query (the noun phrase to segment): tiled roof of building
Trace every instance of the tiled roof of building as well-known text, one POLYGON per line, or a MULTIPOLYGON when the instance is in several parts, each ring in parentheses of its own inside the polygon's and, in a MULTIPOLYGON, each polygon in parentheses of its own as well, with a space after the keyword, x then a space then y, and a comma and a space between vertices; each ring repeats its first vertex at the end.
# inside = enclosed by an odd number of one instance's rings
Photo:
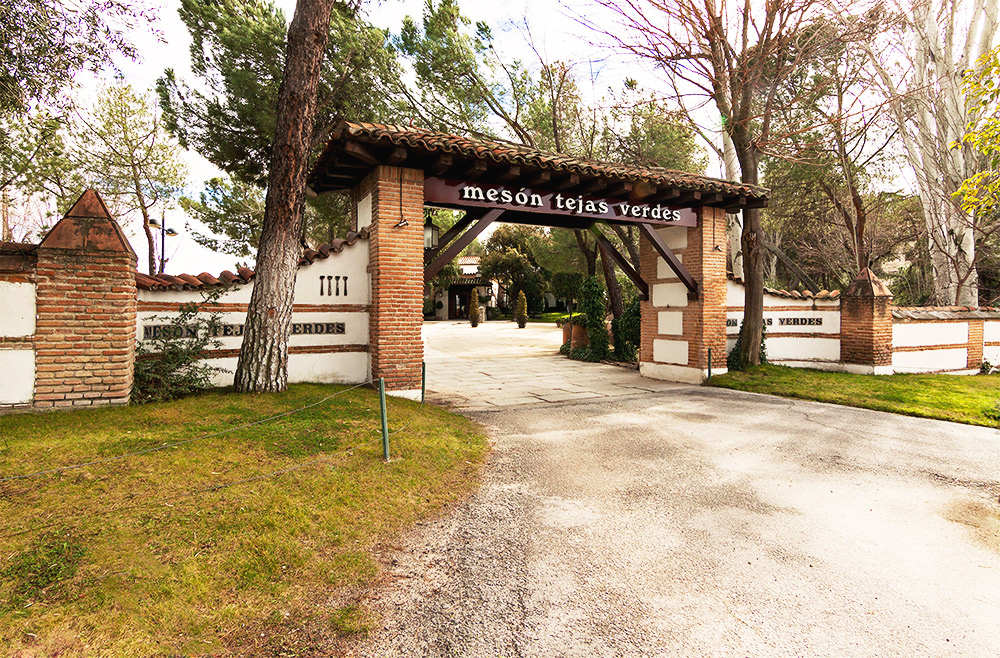
MULTIPOLYGON (((814 293, 808 290, 800 291, 790 291, 765 287, 764 289, 765 293, 774 296, 790 299, 836 300, 840 298, 841 291, 837 290, 832 291, 824 290, 814 293)), ((728 279, 745 286, 745 282, 741 279, 730 274, 728 279)))
MULTIPOLYGON (((167 274, 148 275, 140 273, 136 273, 136 287, 143 290, 187 290, 208 287, 236 285, 242 285, 250 282, 254 276, 254 270, 244 267, 238 269, 236 273, 226 270, 216 277, 204 272, 196 276, 188 274, 171 275, 167 274)), ((347 239, 336 239, 329 243, 325 243, 316 249, 305 249, 298 264, 300 268, 316 261, 328 258, 331 254, 341 252, 347 246, 353 245, 360 239, 368 239, 368 229, 364 228, 358 232, 349 232, 347 239)))
POLYGON ((940 306, 936 307, 893 307, 892 312, 894 320, 918 320, 922 321, 935 320, 989 319, 994 320, 1000 320, 1000 308, 992 307, 971 307, 949 306, 940 306))
POLYGON ((433 167, 433 157, 438 157, 438 172, 428 174, 461 178, 458 170, 468 169, 467 161, 480 161, 495 165, 518 166, 528 170, 578 175, 589 180, 604 178, 630 182, 641 182, 661 187, 700 193, 719 193, 718 201, 706 205, 730 205, 740 200, 748 207, 759 207, 766 204, 768 193, 766 189, 741 183, 661 168, 588 160, 553 152, 547 152, 519 145, 433 131, 415 126, 401 126, 354 122, 342 122, 333 129, 327 146, 309 177, 310 185, 318 192, 348 189, 359 181, 377 162, 417 168, 433 167), (344 147, 350 142, 389 148, 387 152, 366 152, 344 147), (461 160, 452 166, 452 156, 461 160))
POLYGON ((470 266, 474 265, 478 266, 480 262, 480 256, 460 256, 457 260, 459 266, 470 266))

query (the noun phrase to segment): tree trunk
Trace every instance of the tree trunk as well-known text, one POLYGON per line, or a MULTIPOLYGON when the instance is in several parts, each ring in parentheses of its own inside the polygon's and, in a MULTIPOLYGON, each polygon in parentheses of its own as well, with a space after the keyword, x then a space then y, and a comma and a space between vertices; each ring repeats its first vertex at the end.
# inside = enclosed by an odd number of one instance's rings
POLYGON ((600 246, 601 261, 610 303, 612 314, 615 319, 620 318, 624 311, 621 288, 615 274, 615 265, 604 249, 600 246))
POLYGON ((596 244, 592 250, 588 245, 585 232, 581 230, 573 230, 579 247, 586 260, 588 276, 596 276, 597 249, 596 244))
POLYGON ((335 0, 298 0, 288 34, 285 68, 279 94, 264 217, 252 292, 244 332, 244 338, 235 375, 235 389, 239 392, 283 391, 287 386, 288 348, 297 265, 301 255, 300 238, 302 232, 305 177, 317 100, 318 82, 329 35, 329 24, 335 0))
MULTIPOLYGON (((744 318, 741 333, 742 352, 740 362, 743 368, 760 364, 760 350, 763 327, 763 259, 762 254, 764 238, 761 227, 761 211, 757 208, 748 208, 743 210, 743 223, 741 239, 741 246, 745 286, 744 318)), ((741 179, 744 184, 758 185, 758 157, 747 133, 738 137, 734 136, 733 142, 741 168, 741 179)))

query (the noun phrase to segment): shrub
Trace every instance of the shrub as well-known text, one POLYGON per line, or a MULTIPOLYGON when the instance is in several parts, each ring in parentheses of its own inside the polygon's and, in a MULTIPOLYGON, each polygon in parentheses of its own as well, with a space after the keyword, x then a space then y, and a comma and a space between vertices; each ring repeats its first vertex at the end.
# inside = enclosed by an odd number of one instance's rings
MULTIPOLYGON (((742 352, 742 322, 741 329, 733 348, 727 356, 727 368, 731 371, 737 371, 741 370, 741 361, 740 357, 742 352)), ((762 329, 760 353, 760 364, 767 363, 766 352, 766 324, 762 324, 762 329)))
POLYGON ((137 342, 131 402, 137 404, 175 399, 211 387, 211 378, 214 373, 226 371, 200 360, 202 352, 211 347, 217 347, 222 343, 217 337, 220 326, 219 313, 199 314, 203 305, 213 303, 222 295, 223 290, 217 290, 204 296, 201 303, 189 303, 181 305, 178 315, 170 318, 155 316, 149 319, 166 321, 167 328, 149 341, 137 342))
POLYGON ((519 328, 524 328, 527 322, 528 317, 527 308, 527 300, 523 290, 519 292, 516 304, 516 309, 514 315, 514 320, 516 321, 519 328))
POLYGON ((435 304, 433 300, 428 297, 423 297, 423 315, 428 316, 433 315, 435 310, 435 304))
POLYGON ((587 348, 590 353, 585 360, 590 361, 599 361, 606 358, 608 354, 609 339, 604 320, 605 314, 603 290, 597 277, 589 277, 582 285, 580 310, 587 316, 586 325, 589 344, 587 348))
POLYGON ((636 361, 641 337, 641 318, 640 303, 637 297, 626 308, 620 318, 615 319, 612 323, 612 328, 614 339, 615 358, 620 361, 636 361))
POLYGON ((563 355, 569 355, 571 351, 571 340, 568 340, 562 344, 558 352, 563 355))
POLYGON ((470 323, 472 327, 477 327, 481 320, 480 313, 480 309, 478 301, 476 298, 478 296, 474 295, 470 301, 469 316, 470 323))

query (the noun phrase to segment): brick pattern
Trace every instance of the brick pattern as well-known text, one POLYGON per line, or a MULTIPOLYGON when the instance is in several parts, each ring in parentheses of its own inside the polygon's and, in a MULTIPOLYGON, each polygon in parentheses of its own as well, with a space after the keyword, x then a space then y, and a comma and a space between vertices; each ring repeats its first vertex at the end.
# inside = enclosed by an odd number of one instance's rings
POLYGON ((135 259, 131 254, 48 248, 38 248, 36 279, 37 320, 34 341, 36 353, 36 373, 34 403, 35 408, 71 407, 128 403, 132 387, 136 315, 135 259))
POLYGON ((423 171, 379 165, 352 193, 353 206, 368 194, 372 194, 372 223, 369 229, 369 269, 371 276, 370 348, 372 378, 384 377, 387 390, 416 390, 420 388, 423 347, 421 335, 423 287, 423 171), (407 226, 395 227, 402 220, 406 220, 407 226))
POLYGON ((840 354, 842 362, 879 367, 892 365, 892 335, 893 329, 891 296, 858 296, 843 294, 841 298, 841 307, 840 354))
POLYGON ((984 320, 970 320, 968 324, 968 338, 967 367, 971 369, 977 369, 982 365, 984 357, 984 320))
MULTIPOLYGON (((641 337, 639 358, 641 362, 653 362, 653 339, 683 340, 688 342, 688 356, 686 366, 703 370, 708 369, 708 348, 712 349, 712 369, 726 368, 726 320, 727 286, 725 254, 726 226, 725 210, 705 207, 698 209, 699 227, 687 228, 687 245, 682 249, 675 249, 685 267, 699 284, 698 299, 689 299, 686 307, 673 309, 653 307, 652 299, 641 303, 641 337), (683 311, 682 335, 659 334, 658 313, 664 310, 683 311), (722 246, 721 250, 714 249, 717 244, 722 246)), ((661 283, 676 283, 680 281, 676 276, 660 279, 657 275, 657 252, 649 241, 642 237, 640 241, 640 275, 651 287, 661 283)))

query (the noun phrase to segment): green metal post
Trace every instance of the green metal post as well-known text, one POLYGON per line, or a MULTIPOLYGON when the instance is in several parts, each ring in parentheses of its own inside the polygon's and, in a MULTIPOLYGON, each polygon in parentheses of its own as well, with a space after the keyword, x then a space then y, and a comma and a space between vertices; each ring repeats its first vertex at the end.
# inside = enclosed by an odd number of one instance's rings
POLYGON ((383 444, 383 455, 385 461, 389 461, 389 446, 387 422, 385 387, 384 378, 379 378, 379 393, 381 413, 381 424, 383 444))
POLYGON ((710 380, 712 376, 712 348, 708 348, 708 379, 710 380))
POLYGON ((422 362, 421 388, 421 404, 425 403, 424 402, 425 396, 426 374, 426 363, 422 362))

